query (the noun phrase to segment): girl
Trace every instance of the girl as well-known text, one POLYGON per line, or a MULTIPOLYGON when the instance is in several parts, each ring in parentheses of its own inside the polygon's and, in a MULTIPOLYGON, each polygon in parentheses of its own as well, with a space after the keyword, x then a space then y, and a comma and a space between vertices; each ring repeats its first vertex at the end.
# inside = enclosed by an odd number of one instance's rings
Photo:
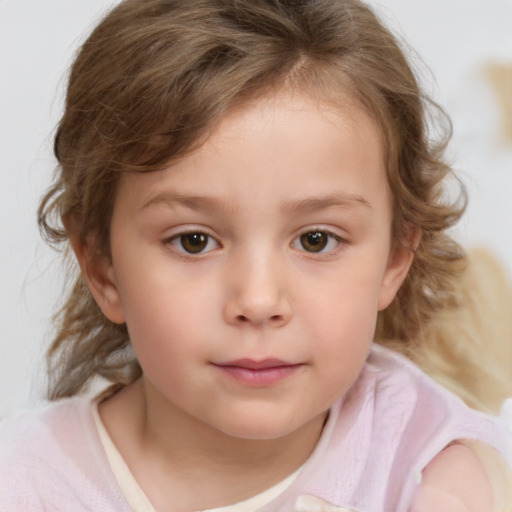
POLYGON ((125 0, 110 12, 84 43, 71 69, 65 111, 54 141, 59 165, 55 183, 40 206, 40 226, 50 242, 70 244, 82 269, 59 317, 58 332, 49 354, 52 405, 2 424, 2 510, 223 511, 474 511, 511 509, 509 475, 504 459, 508 438, 499 420, 468 408, 453 394, 431 380, 398 351, 427 367, 443 367, 442 353, 425 334, 432 321, 455 304, 454 278, 464 267, 464 254, 445 232, 461 216, 463 205, 443 202, 443 183, 450 170, 441 160, 444 141, 435 146, 428 138, 428 105, 396 41, 365 5, 356 0, 125 0), (98 376, 114 384, 94 400, 77 396, 98 376))

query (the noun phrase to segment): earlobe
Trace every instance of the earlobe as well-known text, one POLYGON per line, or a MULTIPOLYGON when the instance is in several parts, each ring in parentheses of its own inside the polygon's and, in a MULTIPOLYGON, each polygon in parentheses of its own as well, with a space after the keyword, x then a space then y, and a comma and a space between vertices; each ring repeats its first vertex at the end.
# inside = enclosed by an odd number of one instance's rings
POLYGON ((121 302, 111 258, 107 255, 98 251, 94 243, 93 237, 84 240, 79 234, 70 234, 69 237, 70 242, 89 290, 98 305, 106 317, 114 323, 121 324, 125 322, 125 318, 121 302))
POLYGON ((378 304, 378 310, 381 311, 387 308, 394 299, 398 291, 406 278, 414 258, 414 250, 418 247, 420 235, 418 229, 412 228, 408 231, 406 245, 396 242, 391 251, 386 270, 381 286, 378 304))

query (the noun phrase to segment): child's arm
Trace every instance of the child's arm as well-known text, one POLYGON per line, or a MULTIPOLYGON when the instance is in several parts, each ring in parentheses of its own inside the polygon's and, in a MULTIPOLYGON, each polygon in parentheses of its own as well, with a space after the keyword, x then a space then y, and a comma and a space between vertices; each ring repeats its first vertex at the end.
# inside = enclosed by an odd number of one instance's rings
POLYGON ((494 511, 493 489, 485 467, 481 460, 472 449, 462 444, 453 444, 438 454, 424 470, 422 483, 410 512, 471 512, 494 511))

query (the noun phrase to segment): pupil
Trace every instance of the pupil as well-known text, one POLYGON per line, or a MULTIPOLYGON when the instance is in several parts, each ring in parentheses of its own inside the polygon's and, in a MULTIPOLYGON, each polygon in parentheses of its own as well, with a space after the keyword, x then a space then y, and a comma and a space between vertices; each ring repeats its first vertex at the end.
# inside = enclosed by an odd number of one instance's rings
POLYGON ((194 253, 198 253, 202 251, 206 247, 207 243, 207 235, 200 233, 191 233, 184 235, 182 235, 181 240, 182 245, 187 252, 194 253))
POLYGON ((319 252, 325 248, 327 244, 327 237, 325 233, 319 232, 309 232, 301 235, 301 242, 303 246, 307 251, 314 252, 319 252))

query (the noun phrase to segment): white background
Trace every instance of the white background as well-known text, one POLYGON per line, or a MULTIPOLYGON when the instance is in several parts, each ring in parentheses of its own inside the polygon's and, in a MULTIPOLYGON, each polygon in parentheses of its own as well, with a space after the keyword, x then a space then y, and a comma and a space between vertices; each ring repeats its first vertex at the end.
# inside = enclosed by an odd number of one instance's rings
MULTIPOLYGON (((58 256, 40 241, 36 223, 36 210, 39 199, 50 182, 55 163, 51 151, 53 133, 60 114, 67 70, 74 51, 103 12, 115 2, 111 0, 0 0, 0 326, 0 416, 6 416, 16 409, 40 400, 44 392, 44 351, 51 337, 51 316, 59 299, 63 275, 58 256)), ((512 63, 512 0, 374 0, 381 14, 415 49, 436 78, 436 84, 427 73, 428 89, 453 117, 455 133, 449 154, 468 187, 471 203, 465 219, 458 231, 459 238, 468 246, 480 244, 492 247, 512 275, 512 142, 504 140, 500 131, 501 112, 491 83, 485 70, 491 63, 512 63)))

